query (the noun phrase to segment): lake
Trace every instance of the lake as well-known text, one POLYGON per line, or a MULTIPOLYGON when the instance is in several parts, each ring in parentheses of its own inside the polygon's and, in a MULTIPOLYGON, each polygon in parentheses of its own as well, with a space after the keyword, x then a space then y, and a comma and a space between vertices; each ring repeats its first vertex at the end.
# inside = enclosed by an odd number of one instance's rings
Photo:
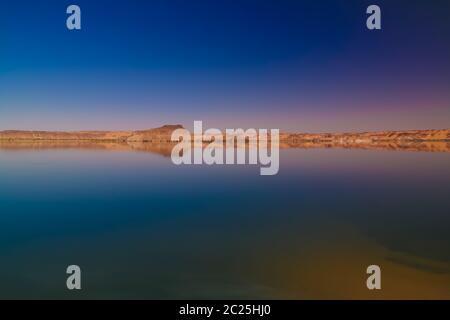
POLYGON ((95 145, 63 146, 39 146, 0 147, 0 298, 119 299, 337 299, 359 298, 450 299, 450 153, 326 148, 309 149, 289 148, 280 150, 280 171, 276 176, 260 176, 258 166, 174 166, 165 147, 132 148, 95 145), (74 263, 82 269, 82 291, 69 291, 66 287, 66 268, 74 263), (366 268, 373 264, 380 265, 382 274, 382 290, 368 290, 366 268))

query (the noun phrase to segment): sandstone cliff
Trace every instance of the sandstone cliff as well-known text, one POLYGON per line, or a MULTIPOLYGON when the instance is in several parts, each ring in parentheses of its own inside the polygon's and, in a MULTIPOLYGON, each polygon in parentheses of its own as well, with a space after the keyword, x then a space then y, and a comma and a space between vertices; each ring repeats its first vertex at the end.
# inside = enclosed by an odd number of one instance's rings
MULTIPOLYGON (((136 131, 90 131, 68 132, 26 131, 0 131, 0 148, 5 149, 21 148, 32 145, 39 148, 60 147, 90 147, 94 148, 99 145, 106 149, 111 148, 115 149, 130 148, 137 150, 147 151, 156 150, 165 155, 169 154, 171 147, 171 135, 174 130, 184 127, 180 125, 166 125, 159 128, 136 131)), ((450 152, 450 128, 441 130, 419 130, 352 133, 324 133, 318 134, 296 133, 280 133, 280 148, 349 148, 395 150, 416 151, 450 152)))
POLYGON ((37 141, 42 140, 54 140, 101 141, 146 142, 169 142, 173 131, 179 128, 184 128, 180 125, 165 125, 159 128, 136 131, 86 131, 64 132, 38 131, 20 131, 16 130, 0 131, 0 140, 8 140, 12 141, 29 140, 37 141))
POLYGON ((327 133, 317 134, 295 133, 282 133, 280 136, 280 141, 301 142, 341 143, 352 143, 350 144, 396 141, 450 141, 450 129, 444 129, 440 130, 420 130, 398 131, 363 132, 361 133, 327 133))
POLYGON ((81 140, 112 141, 125 141, 133 133, 130 131, 89 131, 67 132, 36 131, 25 131, 9 130, 7 131, 0 131, 0 140, 18 140, 16 141, 25 140, 81 140))

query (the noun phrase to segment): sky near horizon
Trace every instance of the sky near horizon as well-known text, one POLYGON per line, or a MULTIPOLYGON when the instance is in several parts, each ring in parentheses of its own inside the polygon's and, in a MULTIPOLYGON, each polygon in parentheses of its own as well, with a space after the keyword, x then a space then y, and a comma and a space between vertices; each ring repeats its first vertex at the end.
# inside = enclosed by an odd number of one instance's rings
POLYGON ((204 120, 204 127, 232 128, 237 127, 278 128, 284 130, 316 132, 450 128, 450 3, 445 0, 426 1, 304 0, 289 1, 247 0, 162 0, 158 1, 128 0, 79 0, 5 1, 0 1, 0 129, 49 130, 99 130, 144 129, 170 123, 191 126, 194 120, 204 120), (66 7, 71 4, 80 5, 82 14, 82 31, 69 31, 66 27, 66 7), (377 3, 382 9, 382 30, 370 31, 366 28, 366 7, 377 3))

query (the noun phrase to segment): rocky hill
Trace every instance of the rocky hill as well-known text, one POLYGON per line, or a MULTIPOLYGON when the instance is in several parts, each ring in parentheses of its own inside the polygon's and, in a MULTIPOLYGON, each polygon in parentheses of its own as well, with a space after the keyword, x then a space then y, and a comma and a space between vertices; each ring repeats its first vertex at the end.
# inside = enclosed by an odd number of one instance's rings
POLYGON ((183 128, 183 125, 165 125, 161 127, 153 129, 138 131, 134 131, 127 139, 128 142, 170 142, 172 133, 174 130, 183 128))

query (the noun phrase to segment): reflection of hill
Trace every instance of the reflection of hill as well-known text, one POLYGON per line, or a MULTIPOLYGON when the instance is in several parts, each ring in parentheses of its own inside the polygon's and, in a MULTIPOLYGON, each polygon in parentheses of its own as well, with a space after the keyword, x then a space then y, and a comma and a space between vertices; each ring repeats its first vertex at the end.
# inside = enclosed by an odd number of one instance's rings
MULTIPOLYGON (((155 153, 166 157, 170 157, 172 149, 175 144, 170 142, 113 142, 91 141, 61 140, 41 140, 37 141, 33 140, 28 141, 24 140, 16 141, 0 140, 0 150, 22 150, 33 149, 38 150, 61 149, 75 149, 98 150, 123 151, 137 151, 155 153)), ((415 141, 403 141, 359 143, 330 142, 281 141, 279 145, 281 149, 301 148, 302 149, 325 148, 340 148, 355 149, 405 151, 442 152, 450 152, 450 142, 440 141, 415 141)), ((215 143, 214 146, 222 146, 222 143, 215 143)))
POLYGON ((134 150, 146 152, 156 153, 166 157, 170 157, 171 155, 172 149, 175 144, 174 143, 166 142, 160 143, 138 142, 128 142, 128 147, 134 150))

